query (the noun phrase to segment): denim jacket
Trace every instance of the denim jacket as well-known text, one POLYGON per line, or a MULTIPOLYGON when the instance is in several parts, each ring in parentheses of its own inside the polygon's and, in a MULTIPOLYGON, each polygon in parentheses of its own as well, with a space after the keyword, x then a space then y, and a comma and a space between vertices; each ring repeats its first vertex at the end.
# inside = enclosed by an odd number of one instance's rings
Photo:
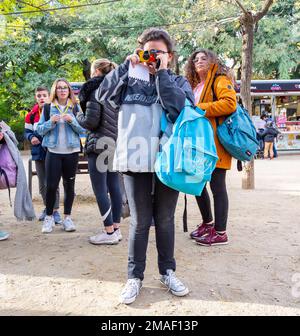
MULTIPOLYGON (((56 148, 58 141, 58 131, 59 127, 57 123, 53 123, 51 120, 51 116, 56 115, 56 114, 60 115, 60 112, 55 105, 51 102, 50 115, 50 119, 45 122, 44 111, 42 112, 40 120, 37 126, 37 132, 43 137, 42 146, 49 148, 56 148)), ((85 131, 79 124, 76 119, 74 115, 71 105, 66 113, 72 115, 72 122, 68 123, 67 121, 65 124, 66 136, 67 142, 67 146, 71 148, 75 148, 80 147, 80 134, 84 133, 85 131)), ((77 107, 78 111, 81 111, 79 104, 77 107)))

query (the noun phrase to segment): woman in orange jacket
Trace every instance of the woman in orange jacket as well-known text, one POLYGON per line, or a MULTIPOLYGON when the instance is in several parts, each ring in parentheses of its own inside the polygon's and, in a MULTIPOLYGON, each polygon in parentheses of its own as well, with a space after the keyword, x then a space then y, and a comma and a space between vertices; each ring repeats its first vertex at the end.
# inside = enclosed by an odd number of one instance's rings
POLYGON ((200 108, 206 112, 205 116, 209 119, 214 130, 214 136, 219 159, 211 178, 210 185, 214 200, 214 222, 212 214, 210 199, 206 187, 204 189, 201 196, 195 196, 201 213, 203 222, 190 234, 191 238, 196 240, 199 245, 207 246, 216 245, 224 245, 228 243, 228 238, 226 233, 226 229, 228 216, 228 196, 226 188, 226 170, 231 169, 231 156, 220 143, 217 137, 216 132, 217 125, 222 123, 225 117, 233 113, 236 109, 237 104, 236 99, 236 93, 233 85, 234 81, 234 77, 231 72, 230 68, 226 67, 211 50, 201 49, 194 52, 190 57, 186 66, 186 76, 190 83, 193 89, 195 97, 195 104, 200 108))

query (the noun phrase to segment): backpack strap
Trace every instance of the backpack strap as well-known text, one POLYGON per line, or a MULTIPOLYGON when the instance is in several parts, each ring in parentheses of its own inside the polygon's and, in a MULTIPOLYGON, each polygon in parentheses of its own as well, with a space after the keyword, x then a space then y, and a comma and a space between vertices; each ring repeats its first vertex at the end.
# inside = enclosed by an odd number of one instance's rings
MULTIPOLYGON (((215 92, 214 87, 216 79, 219 75, 215 75, 214 79, 213 80, 211 88, 212 88, 213 98, 213 102, 217 101, 218 100, 216 95, 215 92)), ((220 123, 219 122, 219 117, 214 118, 216 119, 216 123, 217 127, 218 127, 220 123)))
POLYGON ((78 104, 75 104, 73 107, 73 113, 75 117, 79 111, 78 108, 78 104))
POLYGON ((184 201, 185 207, 184 205, 183 220, 183 230, 184 232, 188 232, 187 219, 187 196, 185 193, 184 201))
POLYGON ((5 170, 0 167, 0 176, 3 175, 6 183, 9 195, 10 206, 12 207, 11 196, 9 181, 6 173, 5 170))
POLYGON ((30 124, 33 125, 34 125, 35 114, 32 113, 30 116, 30 124))
POLYGON ((48 121, 50 118, 50 109, 51 105, 49 104, 44 104, 43 110, 44 116, 45 121, 48 121))

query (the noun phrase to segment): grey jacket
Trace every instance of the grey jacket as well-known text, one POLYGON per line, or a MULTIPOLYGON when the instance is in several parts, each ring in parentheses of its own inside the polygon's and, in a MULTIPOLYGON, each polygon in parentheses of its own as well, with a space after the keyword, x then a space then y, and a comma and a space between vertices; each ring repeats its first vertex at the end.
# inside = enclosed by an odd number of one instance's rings
POLYGON ((194 96, 189 83, 184 77, 175 75, 169 70, 159 70, 155 76, 150 75, 150 82, 146 82, 128 77, 129 61, 127 61, 107 75, 96 92, 96 98, 100 103, 109 108, 118 111, 118 135, 114 160, 114 170, 125 172, 129 171, 134 172, 154 172, 154 164, 158 150, 159 140, 161 129, 160 125, 162 113, 165 109, 167 117, 170 122, 174 123, 184 106, 187 98, 194 104, 194 96))
POLYGON ((28 189, 25 170, 21 156, 17 146, 18 143, 15 137, 13 132, 9 130, 5 130, 7 131, 3 131, 5 141, 7 145, 12 157, 16 163, 17 167, 17 183, 14 204, 14 216, 19 220, 35 220, 35 214, 30 194, 28 189))

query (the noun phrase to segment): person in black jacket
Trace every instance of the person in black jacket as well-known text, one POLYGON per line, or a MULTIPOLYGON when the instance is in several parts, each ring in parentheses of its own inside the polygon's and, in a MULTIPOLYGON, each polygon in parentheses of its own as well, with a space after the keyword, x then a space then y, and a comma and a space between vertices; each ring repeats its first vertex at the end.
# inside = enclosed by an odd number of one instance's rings
POLYGON ((111 245, 118 244, 122 237, 120 229, 120 221, 122 205, 122 197, 119 182, 119 174, 111 169, 115 148, 115 144, 117 137, 117 112, 99 104, 95 97, 95 92, 104 79, 105 75, 115 68, 115 64, 106 59, 99 59, 94 61, 91 67, 91 79, 86 82, 81 89, 79 96, 82 112, 77 113, 77 119, 80 125, 88 131, 85 148, 88 158, 88 163, 91 182, 94 191, 105 228, 103 232, 89 238, 90 243, 98 245, 106 244, 111 245), (109 192, 109 198, 107 192, 109 192))
POLYGON ((274 125, 273 121, 267 121, 266 126, 265 124, 265 129, 261 135, 261 136, 264 140, 264 157, 266 160, 269 156, 271 160, 274 156, 274 152, 273 150, 275 138, 277 139, 277 135, 280 133, 274 126, 274 125))

